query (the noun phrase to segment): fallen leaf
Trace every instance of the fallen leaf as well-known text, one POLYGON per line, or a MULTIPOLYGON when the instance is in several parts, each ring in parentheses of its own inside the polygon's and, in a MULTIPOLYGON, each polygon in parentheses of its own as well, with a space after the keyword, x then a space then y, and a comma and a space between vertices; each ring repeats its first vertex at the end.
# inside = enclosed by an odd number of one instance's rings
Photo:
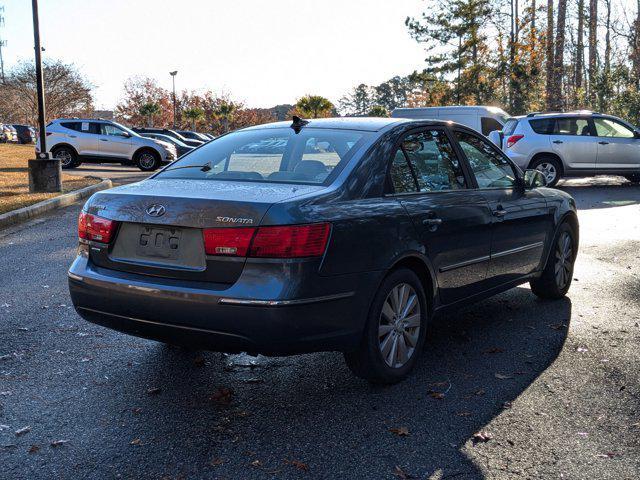
POLYGON ((142 408, 138 407, 134 407, 133 409, 132 407, 132 413, 136 414, 140 414, 142 412, 142 408))
POLYGON ((564 323, 557 323, 559 324, 555 324, 549 325, 552 329, 557 330, 562 330, 566 328, 568 326, 564 323))
POLYGON ((496 373, 494 374, 495 378, 503 380, 508 379, 514 378, 513 377, 509 375, 499 374, 501 373, 496 373))
POLYGON ((130 445, 141 445, 142 443, 140 438, 136 438, 130 442, 130 445))
POLYGON ((473 443, 485 443, 492 439, 492 435, 490 433, 483 431, 479 431, 473 434, 472 439, 473 443))
POLYGON ((473 393, 477 396, 483 396, 485 394, 485 390, 484 389, 480 389, 476 391, 473 393))
POLYGON ((390 428, 389 431, 399 436, 408 436, 409 434, 407 427, 402 426, 404 427, 394 428, 390 428))
POLYGON ((262 465, 263 465, 261 461, 256 459, 252 462, 251 463, 252 466, 257 467, 262 467, 262 465))
POLYGON ((30 426, 26 426, 22 428, 15 431, 15 435, 18 436, 24 435, 25 434, 31 431, 31 427, 30 426))
POLYGON ((64 440, 60 439, 62 440, 57 440, 53 441, 50 443, 51 447, 58 447, 63 445, 69 442, 69 440, 64 440))
POLYGON ((412 475, 404 471, 400 466, 396 466, 393 472, 393 474, 403 480, 414 478, 412 475))
POLYGON ((457 412, 457 414, 455 415, 462 417, 468 417, 472 415, 472 413, 467 411, 460 411, 462 412, 457 412))
POLYGON ((512 408, 512 403, 508 401, 504 401, 506 402, 503 402, 502 406, 504 409, 508 409, 512 408))
POLYGON ((285 464, 286 463, 293 466, 298 469, 304 471, 308 471, 310 467, 306 464, 297 460, 285 460, 285 464))
POLYGON ((214 458, 208 463, 212 466, 218 466, 223 464, 224 462, 225 461, 220 458, 214 458))
POLYGON ((161 388, 157 387, 152 387, 147 390, 147 394, 152 395, 156 395, 160 393, 161 392, 161 388))
POLYGON ((440 400, 445 398, 445 394, 441 393, 442 392, 432 391, 432 390, 428 392, 429 396, 430 396, 435 399, 439 399, 440 400))
POLYGON ((220 387, 211 395, 210 399, 220 404, 227 405, 231 403, 234 392, 230 388, 220 387))
POLYGON ((28 451, 29 454, 37 453, 40 449, 41 448, 37 445, 31 445, 31 446, 28 451))
POLYGON ((603 458, 613 458, 619 456, 620 456, 620 454, 616 452, 605 452, 607 453, 595 455, 598 457, 603 458))
POLYGON ((588 351, 589 350, 585 347, 580 347, 580 346, 576 348, 576 351, 580 353, 583 353, 588 351))
POLYGON ((492 348, 483 352, 483 353, 487 354, 491 354, 500 353, 504 352, 504 349, 495 347, 493 348, 492 348))

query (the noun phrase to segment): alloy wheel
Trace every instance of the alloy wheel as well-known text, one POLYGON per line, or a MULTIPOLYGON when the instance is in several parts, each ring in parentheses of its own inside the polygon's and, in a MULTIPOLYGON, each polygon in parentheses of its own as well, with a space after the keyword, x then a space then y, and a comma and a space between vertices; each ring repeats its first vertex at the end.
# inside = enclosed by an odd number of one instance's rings
POLYGON ((378 334, 380 351, 387 365, 393 368, 401 368, 413 357, 420 334, 421 316, 420 302, 417 294, 413 287, 406 283, 402 283, 395 286, 389 293, 385 299, 379 321, 378 334))
POLYGON ((70 166, 73 161, 73 157, 69 151, 65 149, 60 149, 55 153, 54 158, 59 159, 61 162, 61 166, 65 167, 70 166))
POLYGON ((156 160, 154 156, 150 153, 142 153, 139 159, 139 165, 143 168, 148 169, 153 168, 154 165, 156 160))
POLYGON ((567 231, 563 232, 558 240, 555 255, 556 259, 555 268, 555 277, 557 286, 560 290, 564 289, 570 279, 572 271, 573 251, 572 240, 570 235, 567 231))
POLYGON ((555 179, 556 179, 557 175, 557 171, 556 166, 552 164, 547 162, 543 162, 536 167, 536 170, 542 173, 546 180, 547 184, 552 184, 555 179))

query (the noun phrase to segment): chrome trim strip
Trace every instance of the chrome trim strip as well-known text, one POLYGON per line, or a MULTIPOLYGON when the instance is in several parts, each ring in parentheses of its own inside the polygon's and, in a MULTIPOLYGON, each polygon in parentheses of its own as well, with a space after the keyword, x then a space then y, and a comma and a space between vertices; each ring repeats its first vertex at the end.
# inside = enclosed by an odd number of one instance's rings
POLYGON ((258 300, 248 299, 226 298, 220 298, 218 303, 222 305, 247 306, 264 306, 268 307, 291 306, 302 305, 337 300, 351 297, 355 295, 354 291, 331 295, 301 299, 283 300, 258 300))
POLYGON ((522 246, 500 252, 487 256, 480 257, 473 259, 450 265, 442 267, 438 270, 442 273, 459 268, 468 266, 490 260, 494 258, 498 258, 540 247, 544 246, 544 242, 538 242, 531 244, 522 246))
POLYGON ((488 255, 486 256, 480 257, 473 259, 450 265, 439 268, 441 273, 460 268, 468 266, 490 260, 491 257, 488 255))
POLYGON ((541 241, 542 242, 538 242, 531 244, 522 246, 496 253, 491 255, 491 258, 497 258, 517 253, 520 253, 524 251, 540 247, 541 247, 545 244, 541 241))

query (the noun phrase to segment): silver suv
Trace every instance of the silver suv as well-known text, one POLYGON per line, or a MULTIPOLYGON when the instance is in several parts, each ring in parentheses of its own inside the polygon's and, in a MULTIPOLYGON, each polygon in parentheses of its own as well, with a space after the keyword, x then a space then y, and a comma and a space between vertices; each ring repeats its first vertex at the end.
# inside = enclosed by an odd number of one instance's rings
POLYGON ((640 132, 630 124, 616 117, 587 111, 533 114, 511 118, 506 122, 499 139, 492 138, 514 162, 524 169, 533 168, 543 172, 549 186, 555 185, 561 177, 591 176, 599 174, 622 175, 632 182, 640 182, 640 132))
MULTIPOLYGON (((176 147, 166 142, 143 137, 131 130, 115 122, 92 119, 77 119, 58 119, 51 122, 47 125, 46 134, 47 149, 53 157, 61 159, 62 168, 75 168, 83 162, 132 164, 144 171, 152 171, 157 169, 164 163, 169 163, 177 158, 176 147)), ((39 139, 36 145, 36 153, 40 152, 39 139)))

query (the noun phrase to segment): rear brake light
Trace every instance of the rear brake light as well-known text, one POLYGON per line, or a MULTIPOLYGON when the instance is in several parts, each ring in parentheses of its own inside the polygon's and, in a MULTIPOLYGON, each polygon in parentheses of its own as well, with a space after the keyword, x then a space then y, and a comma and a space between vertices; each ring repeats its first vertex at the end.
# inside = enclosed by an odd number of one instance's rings
POLYGON ((246 256, 252 239, 256 229, 251 227, 247 228, 227 228, 205 229, 203 233, 204 237, 205 252, 209 255, 246 256))
POLYGON ((112 240, 117 224, 117 222, 83 212, 79 214, 78 231, 79 238, 92 241, 96 241, 104 243, 108 243, 112 240))
POLYGON ((509 148, 516 144, 516 143, 524 137, 524 135, 520 134, 518 135, 512 135, 508 137, 506 144, 507 148, 509 148))
POLYGON ((254 228, 248 227, 207 229, 203 231, 206 254, 211 255, 242 256, 265 258, 292 258, 315 257, 323 255, 327 245, 330 231, 330 223, 287 226, 270 226, 254 228))

